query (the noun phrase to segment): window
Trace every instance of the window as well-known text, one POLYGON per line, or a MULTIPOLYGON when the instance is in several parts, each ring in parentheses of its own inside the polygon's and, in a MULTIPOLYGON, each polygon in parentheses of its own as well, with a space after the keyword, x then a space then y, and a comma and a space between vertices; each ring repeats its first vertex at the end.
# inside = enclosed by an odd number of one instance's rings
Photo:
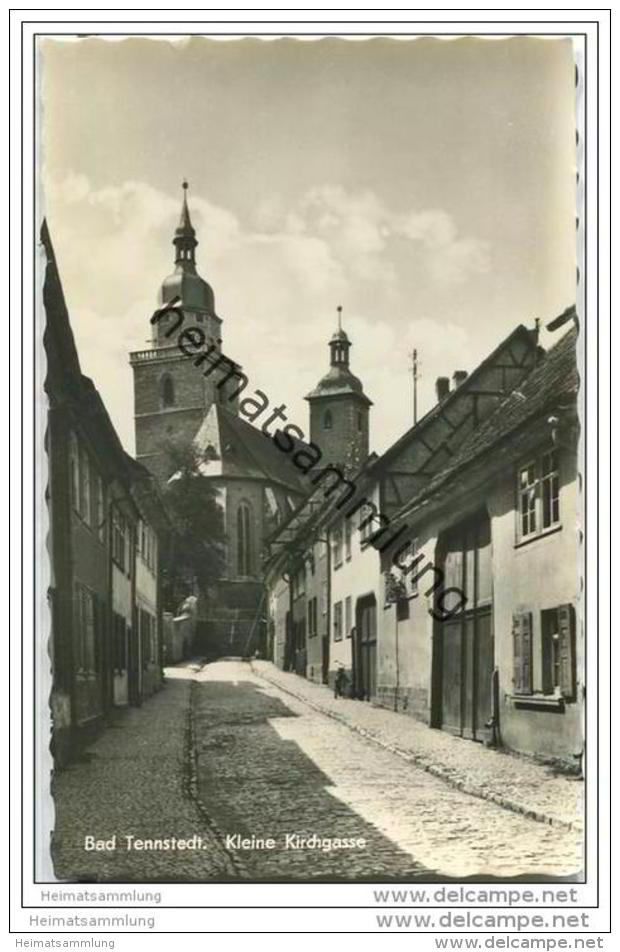
POLYGON ((268 516, 277 522, 279 519, 279 509, 276 495, 271 487, 265 487, 265 503, 268 516))
POLYGON ((69 454, 70 484, 71 503, 73 508, 87 525, 91 525, 96 518, 96 511, 91 506, 91 479, 94 475, 88 453, 80 443, 75 433, 71 433, 70 437, 69 454))
POLYGON ((143 670, 156 661, 156 617, 144 609, 139 609, 138 615, 140 643, 141 647, 142 664, 143 670))
POLYGON ((70 435, 69 454, 70 478, 70 485, 71 503, 74 510, 79 513, 80 509, 79 484, 79 447, 76 435, 72 432, 70 435))
POLYGON ((115 509, 113 519, 112 557, 120 570, 130 572, 129 532, 127 523, 122 513, 115 509))
POLYGON ((576 676, 575 613, 572 604, 566 604, 540 611, 540 631, 536 632, 533 627, 533 618, 530 612, 514 613, 513 621, 514 695, 553 695, 569 701, 576 698, 576 676))
POLYGON ((341 527, 339 527, 332 532, 332 553, 334 568, 337 569, 342 565, 343 559, 343 540, 341 527))
POLYGON ((324 429, 331 429, 333 426, 333 419, 331 410, 326 410, 324 414, 323 421, 323 425, 324 429))
POLYGON ((78 671, 83 674, 93 673, 97 671, 96 642, 96 621, 99 617, 97 610, 96 597, 86 586, 76 582, 74 593, 74 603, 76 662, 78 671))
POLYGON ((557 453, 554 449, 529 462, 519 470, 517 487, 518 499, 518 537, 520 541, 528 540, 560 523, 559 500, 559 473, 557 453))
POLYGON ((151 527, 143 520, 141 520, 138 529, 138 552, 144 564, 153 571, 155 570, 156 560, 156 541, 154 533, 151 527))
POLYGON ((105 499, 103 482, 100 476, 96 476, 96 527, 98 535, 101 542, 105 542, 106 536, 106 526, 105 499))
POLYGON ((161 399, 163 407, 170 407, 175 405, 175 392, 173 379, 167 374, 162 377, 161 384, 161 399))
POLYGON ((253 562, 252 555, 251 511, 248 503, 242 502, 239 506, 237 512, 237 570, 239 575, 247 576, 252 574, 252 566, 253 562))
POLYGON ((386 517, 379 514, 375 505, 371 502, 364 502, 359 514, 359 521, 360 543, 363 548, 374 535, 379 533, 379 525, 372 526, 374 521, 385 523, 386 517))
POLYGON ((418 580, 420 576, 419 566, 423 559, 423 557, 419 550, 417 539, 412 539, 403 547, 399 550, 397 560, 397 566, 400 570, 399 580, 402 581, 406 591, 412 595, 417 595, 419 591, 418 586, 418 580))
POLYGON ((81 446, 80 455, 80 471, 79 490, 80 514, 85 522, 90 525, 91 523, 91 510, 90 463, 88 455, 85 449, 81 446))
POLYGON ((316 636, 318 630, 317 621, 317 597, 313 597, 308 600, 307 611, 308 619, 307 623, 308 637, 312 637, 316 636))
POLYGON ((357 412, 356 416, 357 428, 358 432, 361 432, 363 429, 363 421, 362 414, 361 412, 357 412))
POLYGON ((345 599, 345 637, 350 639, 352 630, 352 603, 351 596, 347 596, 345 599))
POLYGON ((333 621, 334 637, 334 641, 341 641, 343 636, 343 609, 342 600, 334 604, 334 616, 333 621))
POLYGON ((573 700, 576 695, 575 662, 575 613, 572 605, 568 604, 541 612, 542 672, 542 693, 560 695, 567 700, 573 700))
POLYGON ((328 609, 328 583, 326 580, 321 583, 321 604, 322 614, 326 616, 328 609))
POLYGON ((293 598, 295 599, 305 594, 305 568, 303 567, 295 572, 293 576, 292 589, 293 598))
POLYGON ((519 477, 520 537, 525 538, 535 534, 537 530, 536 521, 536 498, 537 484, 535 464, 531 464, 521 469, 519 477))
POLYGON ((544 454, 542 458, 541 475, 542 521, 542 528, 544 529, 559 523, 559 479, 557 454, 554 450, 544 454))
POLYGON ((344 540, 345 558, 348 562, 351 558, 352 554, 351 544, 352 534, 352 530, 351 521, 348 517, 344 521, 344 540))
POLYGON ((148 558, 148 563, 149 567, 152 571, 156 571, 157 565, 158 548, 157 543, 157 537, 152 528, 148 527, 148 543, 149 547, 148 558))
POLYGON ((127 669, 128 628, 124 617, 118 613, 113 612, 113 665, 115 673, 119 674, 123 672, 127 669))

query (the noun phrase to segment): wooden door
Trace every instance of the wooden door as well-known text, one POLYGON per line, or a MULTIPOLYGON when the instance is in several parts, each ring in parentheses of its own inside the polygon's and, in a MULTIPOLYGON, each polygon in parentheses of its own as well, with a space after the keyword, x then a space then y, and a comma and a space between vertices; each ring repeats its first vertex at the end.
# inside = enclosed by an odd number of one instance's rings
POLYGON ((476 678, 475 691, 476 704, 474 709, 473 730, 473 739, 484 740, 488 735, 488 730, 485 726, 491 716, 493 703, 492 698, 492 682, 494 666, 494 651, 492 625, 492 615, 490 609, 478 611, 476 619, 476 631, 475 648, 476 652, 475 665, 476 678))
POLYGON ((447 620, 436 622, 434 659, 435 724, 445 730, 475 740, 484 741, 488 735, 487 723, 492 714, 492 679, 494 667, 494 651, 492 621, 492 584, 490 523, 485 511, 442 535, 438 548, 438 564, 444 573, 445 579, 442 588, 459 589, 466 597, 464 609, 447 620))
POLYGON ((359 611, 357 629, 359 641, 360 669, 360 679, 361 696, 368 700, 376 695, 376 603, 374 595, 362 600, 359 606, 359 611))
POLYGON ((461 709, 462 691, 462 623, 460 617, 456 620, 444 622, 442 626, 442 653, 443 657, 441 685, 441 727, 445 730, 460 735, 462 726, 462 713, 461 709))

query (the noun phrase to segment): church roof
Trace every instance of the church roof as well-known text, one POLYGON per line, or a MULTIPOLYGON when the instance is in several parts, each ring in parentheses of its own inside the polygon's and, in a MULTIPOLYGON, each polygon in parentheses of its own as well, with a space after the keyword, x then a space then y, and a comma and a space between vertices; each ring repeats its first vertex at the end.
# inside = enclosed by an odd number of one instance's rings
POLYGON ((169 303, 175 297, 180 298, 183 307, 194 310, 206 311, 210 314, 215 314, 215 304, 214 293, 210 285, 196 273, 177 266, 174 272, 163 281, 161 289, 161 304, 169 303))
POLYGON ((294 465, 290 455, 280 450, 271 435, 267 435, 244 419, 219 404, 214 404, 206 414, 193 442, 202 460, 200 468, 203 475, 211 477, 229 477, 264 480, 281 485, 297 494, 308 492, 303 482, 303 475, 294 465))
POLYGON ((161 303, 166 304, 176 297, 180 299, 183 307, 215 315, 215 302, 213 288, 196 272, 195 249, 198 243, 195 236, 195 230, 192 224, 187 199, 188 182, 184 181, 182 207, 178 226, 175 230, 173 241, 176 251, 174 272, 165 279, 161 287, 161 303))
POLYGON ((318 397, 355 394, 362 401, 368 405, 372 405, 372 401, 364 394, 362 382, 345 365, 332 365, 327 374, 324 375, 316 386, 305 398, 309 400, 318 397))

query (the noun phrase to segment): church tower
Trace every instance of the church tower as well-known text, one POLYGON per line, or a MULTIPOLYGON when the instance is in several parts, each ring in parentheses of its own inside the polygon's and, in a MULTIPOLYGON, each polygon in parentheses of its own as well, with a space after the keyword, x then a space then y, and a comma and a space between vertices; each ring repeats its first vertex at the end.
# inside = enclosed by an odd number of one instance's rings
POLYGON ((310 405, 310 438, 321 450, 323 463, 337 464, 346 468, 356 468, 366 460, 369 450, 369 409, 373 402, 364 394, 362 382, 349 369, 349 352, 352 345, 342 326, 342 307, 338 306, 338 327, 329 342, 330 356, 330 369, 306 398, 310 405))
MULTIPOLYGON (((136 457, 162 482, 169 478, 174 468, 166 451, 171 446, 186 446, 191 443, 207 411, 214 402, 222 399, 222 389, 216 389, 217 373, 206 377, 200 367, 196 368, 177 347, 178 331, 170 333, 177 320, 173 312, 151 325, 152 340, 148 349, 132 353, 130 359, 134 377, 134 401, 136 457)), ((206 337, 205 347, 211 346, 214 361, 221 352, 221 320, 216 313, 214 294, 210 285, 197 273, 195 255, 198 241, 191 221, 187 198, 188 183, 183 181, 183 196, 180 218, 172 240, 174 248, 174 270, 162 283, 159 298, 159 306, 178 299, 174 305, 182 309, 185 318, 183 329, 195 326, 200 328, 206 337)), ((234 411, 235 407, 228 401, 228 408, 234 411)))

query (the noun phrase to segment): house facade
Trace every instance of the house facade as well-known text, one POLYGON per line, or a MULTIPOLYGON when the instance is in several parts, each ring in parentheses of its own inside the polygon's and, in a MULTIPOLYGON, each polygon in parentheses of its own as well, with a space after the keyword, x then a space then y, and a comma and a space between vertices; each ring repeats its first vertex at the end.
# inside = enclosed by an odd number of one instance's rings
POLYGON ((573 329, 542 357, 527 377, 424 490, 412 499, 393 521, 414 540, 411 549, 396 559, 393 547, 382 554, 386 624, 382 631, 378 680, 385 695, 394 697, 394 705, 438 728, 462 736, 576 764, 582 753, 584 635, 581 623, 579 570, 581 531, 578 468, 577 372, 573 329), (397 577, 402 598, 388 603, 385 586, 397 577))
MULTIPOLYGON (((151 476, 124 452, 97 389, 81 371, 49 232, 44 224, 41 237, 46 259, 43 299, 46 319, 44 340, 47 362, 45 389, 48 400, 46 443, 49 476, 46 496, 49 516, 50 585, 48 595, 51 623, 50 654, 53 685, 49 701, 52 715, 52 747, 57 764, 67 762, 83 740, 104 723, 115 707, 139 703, 162 683, 160 656, 161 632, 158 584, 149 586, 138 566, 138 527, 142 519, 159 546, 168 528, 167 517, 157 495, 147 508, 142 497, 151 476), (139 637, 138 596, 147 599, 154 624, 151 633, 151 652, 147 678, 139 637)), ((148 572, 159 572, 155 562, 148 572)))
POLYGON ((470 373, 437 380, 437 404, 380 457, 369 457, 357 471, 348 470, 328 500, 316 490, 273 537, 267 566, 274 662, 307 677, 332 684, 340 668, 346 672, 349 694, 408 714, 459 736, 574 763, 581 750, 583 636, 579 627, 579 552, 575 332, 570 332, 546 354, 538 344, 538 330, 519 326, 470 373), (309 557, 321 538, 329 555, 320 589, 326 596, 326 643, 307 636, 314 628, 316 582, 309 557), (303 664, 295 663, 287 644, 306 647, 303 664), (305 601, 306 638, 299 636, 305 601))

